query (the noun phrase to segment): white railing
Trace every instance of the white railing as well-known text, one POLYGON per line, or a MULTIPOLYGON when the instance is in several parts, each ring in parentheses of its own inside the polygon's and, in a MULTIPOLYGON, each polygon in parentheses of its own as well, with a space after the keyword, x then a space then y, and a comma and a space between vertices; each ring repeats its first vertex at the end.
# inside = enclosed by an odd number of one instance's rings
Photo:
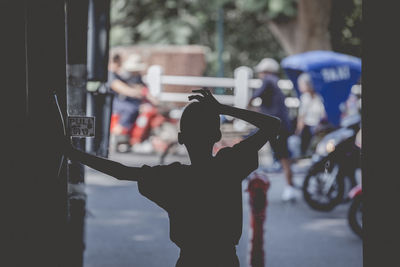
MULTIPOLYGON (((162 101, 184 102, 188 101, 188 97, 192 93, 185 93, 163 92, 163 85, 176 85, 200 87, 234 88, 233 95, 215 95, 218 101, 224 104, 233 105, 240 108, 246 108, 252 92, 252 89, 259 88, 262 83, 262 79, 253 79, 253 72, 251 68, 244 66, 238 67, 234 72, 234 78, 203 77, 195 76, 179 76, 163 75, 163 70, 161 66, 157 65, 153 65, 149 67, 146 75, 144 75, 143 80, 148 86, 151 94, 155 96, 162 101)), ((291 84, 289 80, 281 80, 281 86, 289 88, 291 84)))

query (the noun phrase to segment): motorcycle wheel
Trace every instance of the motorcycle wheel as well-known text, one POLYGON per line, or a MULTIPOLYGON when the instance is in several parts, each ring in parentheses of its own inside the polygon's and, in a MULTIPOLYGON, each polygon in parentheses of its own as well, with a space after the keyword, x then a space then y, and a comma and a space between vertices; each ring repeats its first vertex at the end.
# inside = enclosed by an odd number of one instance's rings
POLYGON ((350 206, 348 214, 348 222, 350 226, 354 233, 358 235, 361 239, 362 237, 362 200, 361 195, 357 195, 353 200, 353 201, 350 206))
POLYGON ((127 153, 131 151, 131 146, 129 143, 129 137, 125 135, 116 135, 114 138, 113 142, 114 150, 119 153, 127 153))
POLYGON ((119 153, 127 153, 131 151, 131 146, 129 144, 123 143, 119 143, 121 144, 117 144, 115 148, 115 151, 119 153))
POLYGON ((346 175, 342 175, 341 177, 338 177, 338 179, 343 179, 344 181, 344 194, 342 203, 348 203, 352 200, 351 199, 348 195, 351 189, 357 185, 356 174, 356 170, 353 171, 353 172, 346 175))
POLYGON ((342 201, 344 193, 344 179, 338 179, 339 165, 335 164, 329 173, 324 170, 313 172, 309 172, 305 178, 303 184, 303 195, 304 199, 309 206, 314 209, 320 211, 331 211, 335 207, 342 201), (327 192, 323 189, 327 186, 327 182, 331 179, 335 179, 327 192))

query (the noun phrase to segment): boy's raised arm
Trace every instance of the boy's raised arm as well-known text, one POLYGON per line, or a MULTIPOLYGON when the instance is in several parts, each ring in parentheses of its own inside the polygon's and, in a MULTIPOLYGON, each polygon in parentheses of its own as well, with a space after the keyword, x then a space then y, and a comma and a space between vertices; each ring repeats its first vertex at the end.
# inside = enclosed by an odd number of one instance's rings
POLYGON ((269 140, 276 137, 279 131, 281 122, 279 118, 252 111, 229 106, 220 103, 214 98, 209 90, 205 89, 199 90, 193 90, 193 92, 202 94, 202 96, 198 95, 189 96, 189 100, 196 99, 207 104, 211 108, 215 109, 218 114, 222 114, 231 116, 236 118, 241 119, 254 125, 260 129, 253 135, 249 137, 244 141, 242 143, 252 149, 258 150, 269 140))
POLYGON ((143 177, 145 170, 139 167, 129 167, 114 161, 92 155, 82 151, 75 148, 70 144, 69 140, 65 140, 64 144, 66 149, 66 154, 70 159, 78 161, 85 165, 86 165, 101 172, 114 177, 120 180, 138 181, 139 179, 143 177))
POLYGON ((226 105, 222 105, 221 114, 228 115, 248 122, 254 125, 260 129, 254 134, 248 137, 243 141, 242 140, 241 145, 246 147, 251 150, 260 150, 267 142, 273 138, 276 138, 280 128, 281 120, 275 117, 252 111, 233 107, 226 105))

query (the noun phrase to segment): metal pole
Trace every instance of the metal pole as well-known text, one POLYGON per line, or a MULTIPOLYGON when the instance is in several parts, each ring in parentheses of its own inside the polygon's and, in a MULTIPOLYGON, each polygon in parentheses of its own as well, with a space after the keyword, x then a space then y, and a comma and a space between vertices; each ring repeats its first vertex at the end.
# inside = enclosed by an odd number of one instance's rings
MULTIPOLYGON (((224 40, 224 10, 222 6, 221 5, 218 9, 217 28, 217 43, 218 63, 218 70, 217 77, 224 77, 224 65, 223 60, 224 40)), ((225 89, 221 87, 222 88, 216 88, 215 91, 216 94, 224 94, 225 89)))
POLYGON ((108 74, 109 46, 110 13, 110 0, 89 0, 88 13, 88 27, 87 50, 87 80, 90 81, 106 82, 108 74))
POLYGON ((104 157, 108 157, 109 139, 109 132, 112 109, 112 105, 113 95, 107 85, 108 75, 109 45, 110 13, 110 0, 89 0, 88 26, 87 59, 87 77, 88 81, 87 94, 87 115, 92 116, 96 118, 95 131, 97 136, 86 140, 86 151, 104 157))
MULTIPOLYGON (((67 112, 69 116, 82 116, 86 115, 86 69, 87 47, 88 9, 88 0, 66 0, 66 28, 67 60, 67 112)), ((73 267, 83 267, 84 237, 84 227, 86 199, 86 195, 84 191, 84 166, 78 162, 70 160, 68 166, 68 185, 69 207, 68 234, 68 251, 69 255, 68 259, 69 263, 67 265, 73 267)), ((73 145, 81 150, 85 150, 84 139, 76 138, 72 138, 73 145)))

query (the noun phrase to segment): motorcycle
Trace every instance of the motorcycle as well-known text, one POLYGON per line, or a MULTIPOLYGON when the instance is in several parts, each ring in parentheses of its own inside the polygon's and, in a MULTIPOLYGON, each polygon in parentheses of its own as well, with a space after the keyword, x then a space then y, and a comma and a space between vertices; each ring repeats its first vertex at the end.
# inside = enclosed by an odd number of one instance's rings
POLYGON ((303 196, 306 202, 311 208, 321 211, 330 211, 339 204, 346 200, 345 198, 346 184, 350 183, 350 189, 357 185, 356 170, 360 168, 360 148, 355 145, 356 134, 360 128, 360 123, 361 119, 359 114, 357 114, 343 119, 340 128, 326 135, 318 144, 312 158, 312 164, 304 180, 302 188, 303 192, 303 196))
MULTIPOLYGON (((178 131, 177 126, 179 115, 176 115, 177 111, 176 109, 170 110, 168 107, 156 106, 150 103, 143 103, 140 108, 140 112, 132 128, 128 132, 127 134, 112 142, 115 151, 122 153, 127 152, 146 141, 148 141, 151 147, 148 149, 142 149, 148 152, 154 151, 161 154, 160 160, 162 163, 166 155, 177 142, 177 135, 178 131)), ((112 114, 111 118, 110 131, 112 132, 113 127, 118 123, 119 118, 118 114, 112 114)))

